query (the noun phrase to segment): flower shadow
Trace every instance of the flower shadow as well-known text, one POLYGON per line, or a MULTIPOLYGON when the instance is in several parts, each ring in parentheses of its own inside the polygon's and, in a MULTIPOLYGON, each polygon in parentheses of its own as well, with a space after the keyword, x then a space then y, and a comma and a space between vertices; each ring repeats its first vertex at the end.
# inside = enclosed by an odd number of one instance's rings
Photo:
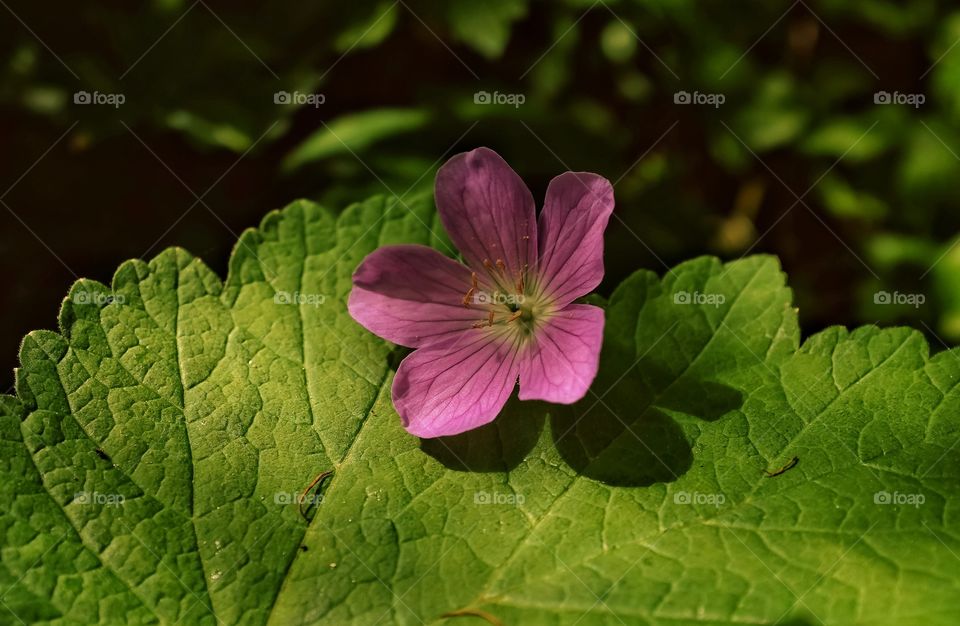
POLYGON ((421 439, 421 449, 450 469, 460 471, 483 472, 501 472, 513 470, 533 449, 541 435, 543 426, 554 407, 544 402, 519 402, 516 391, 495 421, 484 426, 461 434, 431 439, 421 439))
MULTIPOLYGON (((565 461, 582 475, 614 486, 643 486, 674 481, 692 467, 693 457, 689 435, 671 413, 677 413, 707 421, 713 421, 741 406, 743 398, 741 391, 715 382, 686 377, 660 388, 650 386, 645 380, 661 378, 655 376, 626 376, 609 386, 603 384, 604 376, 600 376, 591 393, 578 403, 554 412, 551 422, 555 445, 565 461)), ((649 364, 640 363, 637 369, 648 374, 655 368, 649 364)))
POLYGON ((615 486, 643 486, 674 481, 692 467, 691 437, 673 415, 687 423, 687 428, 696 428, 696 420, 713 421, 741 407, 744 394, 729 386, 699 378, 689 373, 678 374, 652 358, 642 359, 630 368, 614 356, 601 370, 587 395, 578 403, 566 406, 540 402, 520 402, 515 393, 496 420, 484 426, 458 435, 420 440, 421 449, 449 469, 467 472, 510 472, 526 459, 542 436, 544 424, 549 422, 553 442, 564 461, 580 475, 615 486))
POLYGON ((674 481, 692 467, 693 457, 688 435, 670 413, 682 414, 711 422, 742 406, 742 393, 726 385, 684 376, 675 382, 658 388, 642 382, 639 372, 645 372, 647 380, 661 376, 649 376, 654 366, 640 363, 636 377, 624 376, 611 385, 604 385, 604 379, 611 376, 601 374, 590 393, 577 404, 567 406, 538 402, 519 402, 515 394, 495 421, 480 428, 453 436, 420 440, 421 449, 449 469, 467 472, 501 472, 514 470, 533 450, 541 436, 544 424, 549 420, 554 444, 565 462, 583 476, 615 486, 643 486, 674 481))

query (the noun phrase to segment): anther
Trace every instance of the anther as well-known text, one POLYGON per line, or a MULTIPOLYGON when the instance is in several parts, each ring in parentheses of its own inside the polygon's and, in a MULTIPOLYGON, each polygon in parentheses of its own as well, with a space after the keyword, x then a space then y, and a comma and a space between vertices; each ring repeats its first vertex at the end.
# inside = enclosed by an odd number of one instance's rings
POLYGON ((465 295, 462 300, 463 307, 470 308, 470 303, 474 293, 475 293, 475 287, 470 287, 465 295))

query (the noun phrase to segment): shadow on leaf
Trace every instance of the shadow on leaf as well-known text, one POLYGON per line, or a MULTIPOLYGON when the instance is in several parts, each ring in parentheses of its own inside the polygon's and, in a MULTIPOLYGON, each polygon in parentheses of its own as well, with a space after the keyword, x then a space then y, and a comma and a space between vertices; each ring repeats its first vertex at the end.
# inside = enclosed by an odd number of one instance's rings
POLYGON ((451 470, 474 472, 501 472, 514 470, 535 446, 549 417, 554 443, 562 457, 580 475, 615 486, 643 486, 674 481, 691 467, 693 459, 688 437, 681 426, 668 412, 678 413, 706 421, 713 421, 742 406, 743 396, 739 390, 713 381, 699 379, 683 370, 677 371, 650 357, 634 362, 613 346, 601 360, 601 369, 588 394, 576 404, 567 406, 538 402, 520 402, 515 392, 499 416, 492 423, 459 435, 420 440, 421 449, 451 470))
POLYGON ((629 370, 613 368, 602 369, 587 396, 578 403, 554 411, 551 423, 555 444, 567 463, 582 475, 611 485, 622 486, 648 486, 656 483, 674 481, 692 466, 692 452, 682 426, 664 411, 674 411, 712 422, 742 405, 742 393, 728 386, 685 376, 671 376, 650 360, 642 360, 629 370))
POLYGON ((421 439, 421 449, 450 469, 458 471, 489 472, 511 471, 530 453, 539 438, 547 416, 554 407, 543 402, 520 402, 515 392, 498 417, 490 424, 458 435, 429 439, 421 439))

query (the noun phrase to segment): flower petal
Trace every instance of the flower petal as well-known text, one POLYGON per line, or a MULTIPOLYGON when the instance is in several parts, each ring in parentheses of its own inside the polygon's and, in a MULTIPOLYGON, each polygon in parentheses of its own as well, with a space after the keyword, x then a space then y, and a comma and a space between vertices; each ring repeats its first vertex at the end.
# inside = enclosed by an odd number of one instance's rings
POLYGON ((418 245, 396 245, 378 248, 363 260, 353 275, 353 288, 348 299, 348 310, 355 320, 373 333, 394 343, 410 347, 417 347, 434 342, 469 328, 484 316, 462 305, 462 301, 471 284, 471 273, 469 269, 431 248, 418 245))
POLYGON ((526 347, 521 357, 519 399, 524 400, 544 400, 556 403, 569 404, 580 400, 586 393, 597 373, 604 326, 604 313, 601 308, 589 305, 570 305, 559 312, 536 331, 533 342, 526 347))
POLYGON ((438 211, 446 230, 469 265, 481 273, 484 269, 484 261, 495 264, 498 259, 502 259, 511 273, 515 274, 534 264, 537 247, 537 229, 533 197, 521 179, 498 154, 488 148, 479 148, 472 151, 456 155, 439 169, 436 180, 435 194, 438 211))
POLYGON ((557 305, 561 307, 590 292, 601 282, 604 273, 603 258, 603 235, 614 206, 613 188, 609 181, 602 177, 591 173, 568 172, 554 178, 548 186, 544 207, 539 219, 539 240, 538 281, 544 293, 555 299, 557 305))
POLYGON ((455 340, 418 349, 401 362, 394 380, 392 391, 394 406, 401 417, 405 428, 412 434, 427 438, 458 434, 489 423, 495 418, 511 395, 516 384, 519 368, 516 344, 511 339, 494 335, 487 329, 474 329, 461 335, 455 340))

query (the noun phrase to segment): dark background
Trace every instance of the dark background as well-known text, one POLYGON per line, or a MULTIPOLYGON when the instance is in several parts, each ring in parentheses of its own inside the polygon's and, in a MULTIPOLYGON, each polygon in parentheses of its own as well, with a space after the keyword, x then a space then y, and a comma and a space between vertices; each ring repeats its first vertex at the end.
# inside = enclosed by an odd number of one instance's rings
POLYGON ((128 257, 150 258, 166 246, 182 245, 224 275, 230 249, 242 229, 256 225, 263 214, 301 196, 316 199, 336 210, 374 193, 405 194, 431 188, 435 168, 454 153, 485 144, 501 153, 528 182, 539 200, 550 177, 568 169, 596 171, 616 182, 617 210, 608 233, 605 293, 638 267, 663 272, 665 266, 705 253, 731 260, 747 253, 770 252, 782 258, 806 333, 833 324, 910 323, 928 334, 935 350, 960 339, 960 248, 951 247, 960 224, 960 44, 960 9, 935 1, 832 0, 785 2, 674 1, 539 2, 518 0, 428 2, 266 3, 160 0, 138 4, 4 1, 0 7, 0 121, 2 125, 0 266, 5 274, 0 332, 0 393, 11 385, 20 339, 33 328, 55 328, 58 306, 76 277, 109 281, 115 268, 128 257), (324 95, 318 107, 275 104, 277 91, 324 95), (73 103, 77 91, 124 95, 123 105, 73 103), (474 103, 477 91, 522 95, 521 105, 474 103), (722 95, 723 105, 676 103, 678 92, 722 95), (923 296, 920 306, 878 304, 875 293, 923 296), (902 103, 883 104, 878 92, 899 93, 902 103))

